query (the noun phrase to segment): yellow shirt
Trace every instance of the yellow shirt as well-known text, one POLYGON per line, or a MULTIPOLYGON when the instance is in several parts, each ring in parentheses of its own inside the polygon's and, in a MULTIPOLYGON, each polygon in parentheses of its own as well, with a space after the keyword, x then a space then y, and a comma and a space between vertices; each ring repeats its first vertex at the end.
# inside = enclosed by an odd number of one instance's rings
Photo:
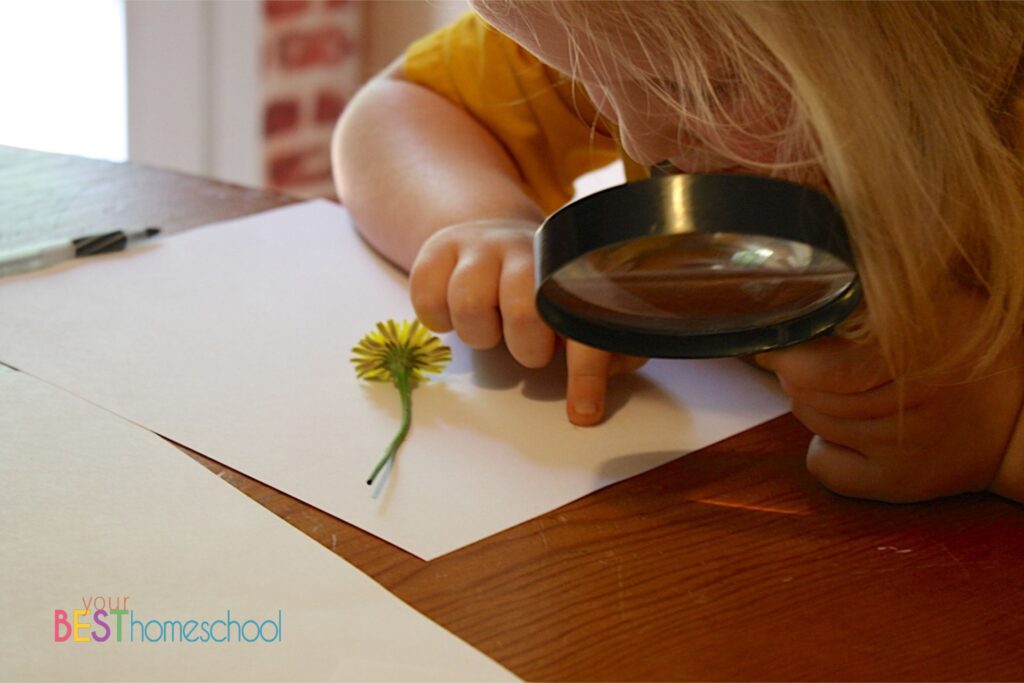
POLYGON ((564 75, 550 68, 513 41, 492 28, 475 14, 466 14, 455 23, 414 43, 407 51, 404 61, 405 79, 436 92, 468 112, 502 144, 518 168, 525 188, 547 214, 572 199, 574 179, 623 157, 630 180, 646 177, 646 170, 624 157, 610 126, 598 114, 583 88, 564 75))

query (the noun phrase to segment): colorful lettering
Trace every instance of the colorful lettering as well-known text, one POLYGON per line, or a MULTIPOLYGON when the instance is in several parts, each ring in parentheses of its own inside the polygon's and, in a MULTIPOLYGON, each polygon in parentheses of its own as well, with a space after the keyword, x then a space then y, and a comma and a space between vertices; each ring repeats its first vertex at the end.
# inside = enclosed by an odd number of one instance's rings
POLYGON ((67 612, 58 609, 54 611, 54 642, 63 642, 67 641, 71 634, 72 629, 71 624, 68 620, 67 612), (61 629, 62 625, 66 630, 61 635, 61 629))
POLYGON ((111 614, 116 616, 117 620, 116 629, 116 636, 117 642, 122 642, 122 616, 128 613, 127 610, 117 609, 119 610, 112 610, 111 614))
POLYGON ((88 610, 73 610, 73 624, 72 628, 73 632, 73 640, 76 642, 90 642, 91 638, 87 635, 79 636, 79 631, 87 628, 91 625, 88 622, 80 623, 79 618, 88 615, 88 610))
POLYGON ((109 625, 105 622, 103 618, 107 617, 108 613, 103 609, 97 609, 93 619, 95 625, 104 628, 105 633, 102 637, 96 636, 96 629, 94 629, 93 636, 93 640, 97 642, 105 642, 109 639, 111 631, 109 625))

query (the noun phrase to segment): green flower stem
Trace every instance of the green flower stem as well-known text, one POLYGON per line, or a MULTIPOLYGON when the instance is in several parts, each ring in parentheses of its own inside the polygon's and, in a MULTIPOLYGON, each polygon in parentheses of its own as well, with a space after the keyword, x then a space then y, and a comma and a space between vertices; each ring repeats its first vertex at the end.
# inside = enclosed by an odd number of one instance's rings
POLYGON ((384 455, 373 470, 366 484, 371 485, 381 470, 389 461, 393 459, 398 449, 405 439, 410 428, 411 420, 411 392, 409 382, 409 369, 400 363, 396 363, 391 367, 395 385, 400 392, 402 407, 402 421, 399 431, 386 450, 384 455))

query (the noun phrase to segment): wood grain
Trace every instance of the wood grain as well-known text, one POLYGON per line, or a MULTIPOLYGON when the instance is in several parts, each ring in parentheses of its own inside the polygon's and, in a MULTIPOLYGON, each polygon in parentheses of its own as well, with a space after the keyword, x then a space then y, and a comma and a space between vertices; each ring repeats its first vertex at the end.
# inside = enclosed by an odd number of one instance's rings
MULTIPOLYGON (((807 474, 802 460, 810 435, 789 415, 778 419, 427 563, 358 529, 216 462, 216 454, 188 453, 206 468, 365 572, 414 607, 528 680, 1024 680, 1024 507, 983 493, 902 507, 847 499, 828 493, 807 474)), ((176 230, 286 204, 285 197, 146 168, 0 148, 0 209, 6 217, 9 205, 43 224, 97 215, 124 224, 156 222, 176 230)))

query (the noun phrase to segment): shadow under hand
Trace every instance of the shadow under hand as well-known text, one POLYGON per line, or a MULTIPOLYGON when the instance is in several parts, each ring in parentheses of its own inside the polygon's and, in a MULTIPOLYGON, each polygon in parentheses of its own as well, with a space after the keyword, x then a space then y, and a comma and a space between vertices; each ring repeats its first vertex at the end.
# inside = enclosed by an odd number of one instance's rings
POLYGON ((475 350, 456 340, 447 340, 453 351, 453 358, 445 372, 450 375, 469 375, 472 385, 487 390, 505 390, 521 386, 523 397, 538 401, 556 401, 565 399, 566 366, 564 352, 557 353, 552 361, 545 367, 533 369, 522 366, 514 359, 504 344, 488 350, 475 350))
POLYGON ((646 472, 674 460, 684 454, 677 450, 667 450, 665 451, 657 451, 633 453, 611 458, 602 462, 598 470, 599 478, 610 481, 619 481, 634 476, 640 472, 646 472))
MULTIPOLYGON (((671 396, 664 391, 661 387, 644 376, 634 371, 609 378, 605 402, 605 414, 604 421, 611 419, 635 397, 641 395, 651 396, 655 402, 672 401, 671 396)), ((689 417, 684 415, 680 420, 679 429, 686 429, 689 425, 689 417)))
MULTIPOLYGON (((483 389, 498 390, 509 389, 520 386, 522 395, 531 401, 548 402, 562 402, 566 400, 567 365, 564 348, 559 349, 550 363, 542 368, 526 368, 518 363, 503 344, 489 350, 475 350, 456 342, 453 346, 453 361, 445 372, 452 374, 470 374, 473 385, 483 389)), ((640 393, 664 392, 654 383, 642 375, 633 372, 609 378, 606 400, 606 420, 611 418, 628 403, 631 397, 640 393)))

